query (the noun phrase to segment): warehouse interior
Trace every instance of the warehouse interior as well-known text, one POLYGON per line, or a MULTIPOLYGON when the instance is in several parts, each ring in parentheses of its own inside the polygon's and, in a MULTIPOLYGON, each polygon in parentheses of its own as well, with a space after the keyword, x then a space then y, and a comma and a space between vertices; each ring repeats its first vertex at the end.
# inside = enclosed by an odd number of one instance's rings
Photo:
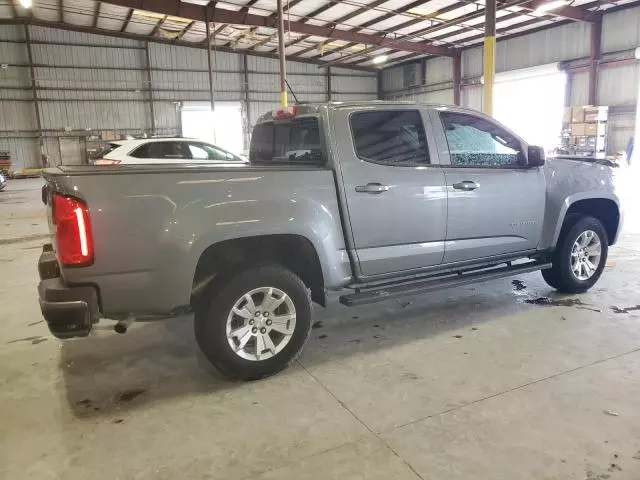
POLYGON ((636 212, 637 152, 631 155, 640 95, 640 0, 110 0, 5 0, 0 3, 0 169, 9 179, 0 196, 0 318, 3 324, 0 353, 0 477, 23 479, 168 479, 173 478, 242 479, 640 479, 640 297, 640 218, 636 212), (134 324, 125 335, 113 335, 113 324, 97 326, 86 339, 59 340, 50 335, 38 304, 38 257, 50 237, 40 176, 44 167, 87 165, 105 143, 131 138, 192 137, 215 144, 236 155, 248 156, 252 130, 262 115, 292 104, 335 102, 376 105, 370 101, 413 102, 461 107, 487 113, 548 155, 579 155, 612 169, 624 207, 624 226, 609 254, 601 281, 587 293, 566 297, 549 288, 538 272, 353 308, 332 302, 325 308, 313 305, 314 322, 306 349, 288 369, 271 378, 248 382, 227 381, 197 350, 192 316, 134 324))
MULTIPOLYGON (((259 115, 279 106, 277 44, 274 27, 233 25, 212 22, 210 55, 213 75, 209 83, 205 23, 103 2, 64 2, 62 11, 57 3, 37 2, 27 12, 19 3, 0 6, 0 45, 2 49, 0 151, 8 152, 15 169, 41 168, 44 154, 51 165, 61 164, 61 151, 73 151, 67 162, 80 161, 96 142, 113 135, 183 135, 182 112, 215 102, 219 108, 240 108, 243 133, 243 151, 247 146, 250 129, 259 115)), ((446 56, 368 47, 363 44, 286 31, 287 78, 290 90, 300 102, 363 100, 408 100, 459 105, 482 110, 482 24, 484 20, 481 4, 431 1, 427 6, 380 4, 356 7, 355 3, 332 2, 319 6, 308 0, 288 4, 286 21, 297 20, 302 24, 343 25, 347 31, 362 23, 362 33, 396 31, 429 39, 431 48, 446 56), (385 56, 384 64, 373 64, 373 58, 385 56)), ((606 154, 624 151, 629 138, 633 136, 638 95, 637 24, 640 13, 633 2, 592 3, 577 1, 570 8, 597 12, 593 21, 577 21, 552 12, 536 13, 532 6, 500 4, 497 11, 496 82, 496 118, 508 122, 522 110, 531 111, 532 96, 513 91, 518 100, 500 103, 499 88, 508 88, 508 74, 531 79, 524 89, 545 90, 551 71, 558 73, 563 87, 555 88, 554 108, 588 105, 609 106, 606 154)), ((266 4, 248 2, 247 13, 265 16, 266 4)), ((534 102, 543 113, 549 106, 534 102)), ((537 118, 530 130, 541 123, 537 118)))

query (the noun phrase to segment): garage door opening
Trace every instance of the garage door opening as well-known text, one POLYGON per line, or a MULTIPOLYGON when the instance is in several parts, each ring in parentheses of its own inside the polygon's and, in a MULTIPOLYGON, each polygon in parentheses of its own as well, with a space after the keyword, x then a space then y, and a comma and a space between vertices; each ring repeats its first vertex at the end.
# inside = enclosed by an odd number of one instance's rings
POLYGON ((236 154, 241 154, 243 150, 243 135, 242 108, 240 102, 216 102, 213 112, 209 102, 184 102, 181 113, 182 127, 182 136, 203 140, 214 144, 236 154))
POLYGON ((558 64, 552 64, 543 66, 500 73, 496 75, 496 81, 494 93, 494 115, 496 119, 507 126, 531 144, 541 146, 549 153, 559 144, 564 109, 567 80, 567 76, 565 72, 559 70, 558 64))

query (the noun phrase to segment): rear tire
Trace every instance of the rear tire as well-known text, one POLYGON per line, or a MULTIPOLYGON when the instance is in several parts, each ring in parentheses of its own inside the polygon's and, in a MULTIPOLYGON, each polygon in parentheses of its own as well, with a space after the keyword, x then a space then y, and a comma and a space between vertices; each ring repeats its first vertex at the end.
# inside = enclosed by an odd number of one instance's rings
POLYGON ((601 222, 594 217, 586 216, 566 220, 571 222, 562 231, 552 258, 553 267, 542 271, 542 275, 547 284, 559 291, 565 293, 581 293, 586 291, 596 283, 602 274, 607 260, 608 250, 608 240, 606 232, 601 222))
POLYGON ((299 356, 309 335, 311 327, 311 303, 309 291, 303 282, 294 273, 280 266, 261 266, 245 270, 228 279, 224 285, 212 286, 210 295, 195 312, 195 333, 197 343, 208 360, 227 378, 238 380, 254 380, 272 375, 284 369, 299 356))

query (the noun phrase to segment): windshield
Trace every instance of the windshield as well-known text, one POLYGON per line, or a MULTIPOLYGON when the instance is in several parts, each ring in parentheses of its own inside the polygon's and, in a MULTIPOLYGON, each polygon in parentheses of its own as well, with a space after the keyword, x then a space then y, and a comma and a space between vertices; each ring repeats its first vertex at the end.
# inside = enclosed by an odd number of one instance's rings
POLYGON ((288 121, 269 122, 256 125, 252 135, 250 153, 250 163, 300 163, 323 164, 325 160, 321 143, 318 119, 313 117, 304 117, 288 121))

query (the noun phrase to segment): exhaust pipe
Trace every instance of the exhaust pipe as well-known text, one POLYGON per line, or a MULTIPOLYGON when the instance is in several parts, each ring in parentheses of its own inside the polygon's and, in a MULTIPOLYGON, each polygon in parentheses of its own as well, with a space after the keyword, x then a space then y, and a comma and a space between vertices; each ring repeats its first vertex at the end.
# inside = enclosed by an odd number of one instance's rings
POLYGON ((135 317, 129 317, 126 319, 118 321, 114 327, 114 331, 119 334, 123 334, 127 332, 128 328, 135 322, 135 317))

